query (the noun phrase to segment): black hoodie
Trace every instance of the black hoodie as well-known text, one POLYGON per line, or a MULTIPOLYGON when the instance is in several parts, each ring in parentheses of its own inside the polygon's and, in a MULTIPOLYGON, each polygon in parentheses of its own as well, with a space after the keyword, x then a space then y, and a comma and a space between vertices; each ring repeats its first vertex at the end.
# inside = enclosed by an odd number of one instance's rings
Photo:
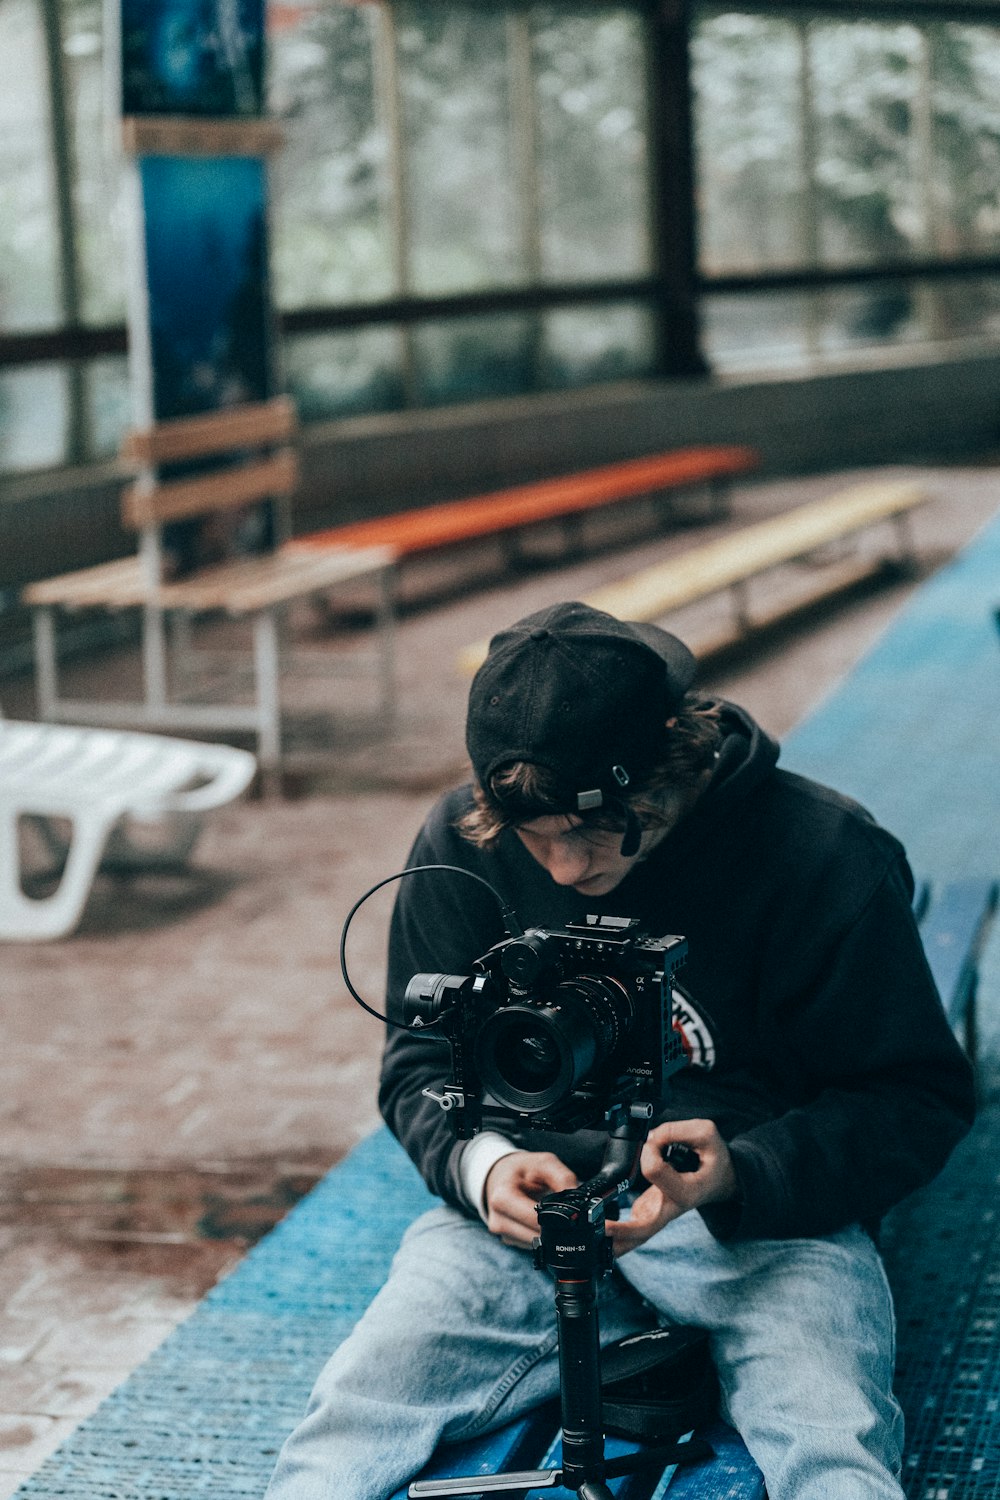
MULTIPOLYGON (((483 876, 513 905, 523 925, 559 927, 595 912, 637 918, 652 935, 679 934, 688 939, 689 957, 680 977, 691 1001, 680 1018, 691 1064, 672 1078, 665 1119, 711 1118, 729 1144, 739 1187, 736 1201, 703 1207, 704 1221, 718 1238, 814 1236, 860 1221, 873 1229, 886 1210, 937 1173, 974 1118, 972 1071, 946 1022, 911 910, 913 882, 902 846, 857 803, 777 766, 778 748, 744 711, 727 704, 724 708, 725 739, 710 782, 690 812, 609 895, 595 900, 557 886, 509 831, 488 851, 475 848, 455 830, 455 821, 472 805, 469 786, 445 795, 432 810, 407 863, 451 863, 483 876)), ((470 973, 470 965, 505 935, 498 904, 484 887, 459 875, 427 871, 402 881, 390 935, 389 988, 398 997, 414 972, 470 973)), ((460 1153, 445 1112, 421 1092, 448 1079, 449 1053, 443 1043, 394 1029, 386 1040, 380 1097, 383 1116, 434 1192, 472 1214, 461 1188, 460 1153)), ((553 1150, 579 1174, 597 1170, 604 1142, 596 1131, 562 1135, 504 1130, 529 1149, 553 1150)))

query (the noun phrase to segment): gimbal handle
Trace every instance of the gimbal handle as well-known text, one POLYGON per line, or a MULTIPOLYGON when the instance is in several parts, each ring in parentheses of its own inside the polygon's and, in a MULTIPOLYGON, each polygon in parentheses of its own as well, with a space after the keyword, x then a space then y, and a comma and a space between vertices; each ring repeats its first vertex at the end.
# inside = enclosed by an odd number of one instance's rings
POLYGON ((631 1187, 637 1176, 648 1123, 627 1115, 611 1130, 600 1172, 577 1187, 544 1195, 538 1206, 540 1237, 535 1243, 535 1264, 553 1274, 559 1342, 562 1468, 486 1476, 414 1481, 407 1492, 412 1497, 486 1496, 506 1491, 556 1488, 561 1485, 577 1493, 581 1500, 614 1500, 607 1480, 656 1464, 694 1462, 712 1453, 701 1440, 662 1446, 610 1460, 606 1460, 600 1377, 598 1285, 613 1267, 613 1246, 605 1231, 607 1208, 631 1187))

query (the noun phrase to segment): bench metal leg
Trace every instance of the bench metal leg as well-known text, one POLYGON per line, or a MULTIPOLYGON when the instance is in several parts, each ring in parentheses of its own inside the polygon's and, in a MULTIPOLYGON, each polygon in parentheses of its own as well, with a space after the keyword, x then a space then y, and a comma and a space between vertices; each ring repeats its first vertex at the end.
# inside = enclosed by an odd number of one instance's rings
POLYGON ((379 573, 375 616, 376 639, 378 643, 379 663, 380 708, 388 726, 395 722, 397 710, 395 645, 395 619, 394 568, 386 568, 379 573))
POLYGON ((584 522, 583 514, 573 513, 562 517, 563 561, 570 561, 586 556, 584 522))
POLYGON ((901 511, 894 514, 891 519, 895 531, 898 548, 898 558, 900 566, 908 570, 914 569, 917 561, 917 550, 913 527, 913 519, 910 511, 901 511))
POLYGON ((719 520, 727 518, 731 510, 731 479, 727 476, 715 476, 709 482, 710 504, 710 514, 712 519, 719 520))
POLYGON ((747 580, 739 580, 731 585, 731 595, 733 603, 735 625, 737 632, 740 636, 748 635, 753 627, 753 623, 749 607, 749 589, 747 580))
POLYGON ((167 644, 163 611, 155 605, 146 605, 143 609, 144 618, 142 647, 145 699, 148 707, 161 710, 167 702, 168 692, 167 661, 167 644))
POLYGON ((279 768, 281 755, 280 693, 279 688, 279 643, 276 610, 265 610, 254 617, 253 628, 254 668, 258 731, 258 755, 262 769, 269 771, 279 768))
POLYGON ((43 720, 49 720, 55 717, 58 700, 58 669, 54 612, 50 606, 33 609, 32 619, 35 657, 37 698, 39 717, 43 720))
POLYGON ((171 644, 175 695, 182 698, 191 694, 195 688, 197 674, 195 668, 193 635, 191 618, 184 610, 174 610, 170 616, 169 627, 171 644))

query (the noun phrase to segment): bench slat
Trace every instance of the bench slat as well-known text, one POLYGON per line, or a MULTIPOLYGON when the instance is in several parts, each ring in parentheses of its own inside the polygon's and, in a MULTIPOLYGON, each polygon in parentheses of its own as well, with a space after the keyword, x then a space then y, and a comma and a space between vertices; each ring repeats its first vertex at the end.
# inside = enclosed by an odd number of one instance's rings
POLYGON ((126 435, 122 447, 122 456, 126 461, 156 465, 243 448, 259 448, 268 444, 287 441, 297 431, 297 419, 294 405, 288 397, 281 396, 265 402, 246 404, 223 411, 165 421, 150 429, 133 430, 126 435))
POLYGON ((234 616, 256 612, 355 578, 361 578, 390 566, 395 558, 391 550, 385 547, 345 548, 312 555, 298 553, 286 547, 278 552, 202 570, 191 578, 166 585, 156 593, 155 601, 170 607, 180 607, 193 611, 223 610, 234 616))
POLYGON ((143 585, 143 567, 141 558, 134 555, 27 584, 22 591, 23 601, 32 606, 61 606, 69 608, 96 606, 119 608, 144 602, 146 595, 143 585))
MULTIPOLYGON (((907 480, 860 485, 733 532, 724 537, 675 556, 586 594, 585 603, 622 619, 654 621, 674 610, 708 597, 777 566, 804 557, 833 542, 875 524, 904 514, 930 499, 923 487, 907 480)), ((466 674, 474 673, 485 657, 489 642, 479 641, 460 652, 458 666, 466 674)))
POLYGON ((224 511, 265 499, 291 495, 298 482, 298 460, 293 449, 283 449, 269 457, 200 475, 195 478, 167 481, 149 486, 137 484, 128 487, 122 495, 122 512, 124 524, 136 530, 215 511, 224 511))
POLYGON ((688 449, 621 462, 561 477, 521 485, 480 496, 330 528, 296 539, 296 547, 319 548, 331 545, 392 545, 400 556, 426 551, 580 512, 639 495, 748 473, 760 460, 754 449, 737 446, 719 446, 688 449))
POLYGON ((809 504, 738 531, 673 559, 641 571, 627 580, 592 592, 586 601, 615 615, 623 607, 629 610, 628 618, 648 620, 694 601, 768 569, 806 555, 845 536, 923 504, 929 498, 923 487, 908 482, 888 485, 866 485, 809 504))
POLYGON ((313 554, 300 552, 287 546, 274 553, 223 564, 201 570, 192 577, 149 590, 145 585, 142 559, 136 556, 29 585, 24 591, 25 602, 37 606, 129 608, 149 603, 165 608, 182 608, 193 612, 221 610, 235 616, 244 615, 389 567, 395 558, 390 548, 380 547, 331 549, 313 554))

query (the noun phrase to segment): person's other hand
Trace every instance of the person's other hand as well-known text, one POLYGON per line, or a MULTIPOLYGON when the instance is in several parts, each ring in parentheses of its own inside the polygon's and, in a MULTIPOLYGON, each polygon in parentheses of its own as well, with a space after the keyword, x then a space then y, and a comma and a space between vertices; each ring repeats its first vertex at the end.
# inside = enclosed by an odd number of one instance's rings
POLYGON ((706 1119, 680 1122, 665 1122, 651 1131, 643 1148, 641 1159, 641 1171, 649 1186, 634 1200, 629 1218, 607 1223, 607 1232, 618 1256, 648 1239, 666 1224, 684 1213, 708 1203, 733 1198, 737 1184, 729 1150, 714 1124, 706 1119), (699 1161, 697 1170, 682 1173, 674 1169, 664 1156, 667 1146, 680 1142, 696 1151, 699 1161))
POLYGON ((487 1227, 507 1244, 521 1248, 530 1248, 539 1231, 537 1205, 541 1198, 551 1191, 561 1191, 577 1185, 577 1176, 552 1152, 515 1151, 500 1158, 488 1172, 485 1187, 485 1199, 487 1210, 487 1227))

